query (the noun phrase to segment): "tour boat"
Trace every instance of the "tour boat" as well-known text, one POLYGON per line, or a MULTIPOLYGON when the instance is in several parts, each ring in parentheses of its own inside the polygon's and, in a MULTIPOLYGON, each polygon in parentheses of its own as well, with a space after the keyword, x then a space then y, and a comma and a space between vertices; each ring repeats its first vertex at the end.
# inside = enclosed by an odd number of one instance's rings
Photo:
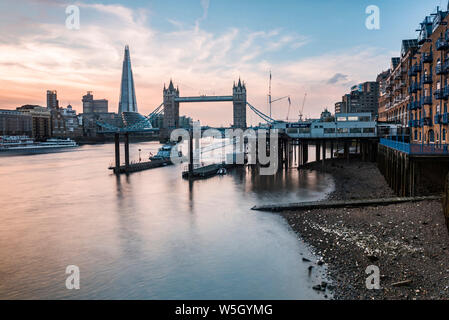
POLYGON ((0 136, 0 155, 28 154, 35 154, 46 153, 59 152, 78 147, 78 144, 74 141, 68 138, 66 139, 49 139, 44 142, 35 142, 33 139, 26 136, 0 136))

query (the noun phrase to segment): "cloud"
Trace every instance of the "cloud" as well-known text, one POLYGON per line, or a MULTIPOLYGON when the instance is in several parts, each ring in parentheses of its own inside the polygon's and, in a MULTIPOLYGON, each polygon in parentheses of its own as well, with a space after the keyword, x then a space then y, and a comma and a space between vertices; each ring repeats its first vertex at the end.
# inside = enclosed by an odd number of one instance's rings
POLYGON ((336 73, 335 75, 330 78, 327 82, 329 84, 335 84, 341 81, 346 81, 348 79, 348 75, 347 75, 340 73, 336 73))
POLYGON ((201 0, 201 5, 203 9, 203 20, 207 18, 209 8, 210 4, 210 0, 201 0))
MULTIPOLYGON (((14 108, 26 103, 45 104, 45 90, 56 89, 62 105, 70 102, 80 113, 82 95, 89 90, 94 91, 94 97, 109 99, 109 111, 117 111, 124 44, 130 44, 132 64, 139 110, 147 114, 161 103, 163 85, 172 78, 183 96, 203 94, 227 95, 231 93, 233 81, 241 77, 247 83, 248 101, 262 111, 267 112, 268 71, 273 69, 273 95, 277 97, 288 95, 292 97, 292 114, 297 112, 306 91, 308 95, 305 111, 306 115, 319 115, 324 107, 333 105, 344 93, 346 80, 363 81, 376 77, 377 67, 388 60, 387 54, 375 48, 354 48, 340 52, 330 52, 310 57, 285 60, 277 58, 279 54, 307 44, 308 37, 279 29, 259 30, 241 30, 237 28, 223 28, 218 32, 204 30, 197 25, 190 25, 172 20, 175 30, 168 31, 155 28, 148 22, 149 12, 119 5, 91 4, 80 3, 82 10, 81 29, 76 31, 66 29, 63 21, 20 21, 22 29, 8 28, 0 22, 0 28, 11 36, 0 42, 0 86, 4 89, 0 101, 0 108, 14 108)), ((182 104, 180 112, 211 125, 228 125, 232 120, 232 104, 182 104)), ((288 110, 288 104, 283 101, 273 105, 274 117, 285 118, 288 110)), ((261 120, 248 111, 248 122, 256 123, 261 120)), ((203 17, 207 17, 209 1, 203 1, 203 17)), ((54 6, 49 5, 47 11, 56 10, 54 6)))

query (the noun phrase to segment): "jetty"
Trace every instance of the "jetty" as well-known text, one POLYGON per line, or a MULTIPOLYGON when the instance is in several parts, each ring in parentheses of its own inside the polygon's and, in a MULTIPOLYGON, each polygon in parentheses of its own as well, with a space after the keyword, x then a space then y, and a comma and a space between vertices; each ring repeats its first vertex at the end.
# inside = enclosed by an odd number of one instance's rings
POLYGON ((116 166, 111 166, 107 169, 114 171, 117 175, 117 173, 124 174, 135 172, 157 168, 165 166, 172 165, 173 164, 169 161, 163 160, 153 160, 151 161, 131 163, 127 165, 120 165, 118 171, 116 166))

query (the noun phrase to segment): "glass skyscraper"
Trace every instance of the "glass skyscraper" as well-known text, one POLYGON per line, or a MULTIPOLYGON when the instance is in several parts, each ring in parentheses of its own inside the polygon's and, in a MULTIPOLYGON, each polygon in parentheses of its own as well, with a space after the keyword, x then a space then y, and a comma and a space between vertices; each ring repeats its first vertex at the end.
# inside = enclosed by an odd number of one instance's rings
POLYGON ((119 104, 118 113, 121 114, 124 112, 138 112, 137 104, 135 94, 135 90, 132 71, 131 64, 129 48, 126 44, 125 49, 122 73, 121 86, 120 100, 119 104))

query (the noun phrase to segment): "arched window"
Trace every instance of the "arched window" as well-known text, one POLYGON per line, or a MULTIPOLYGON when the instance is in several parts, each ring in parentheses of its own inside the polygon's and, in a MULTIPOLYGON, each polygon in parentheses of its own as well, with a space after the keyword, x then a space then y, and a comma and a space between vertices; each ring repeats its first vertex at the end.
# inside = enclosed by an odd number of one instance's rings
POLYGON ((442 132, 442 141, 445 142, 446 140, 446 129, 443 129, 442 132))

